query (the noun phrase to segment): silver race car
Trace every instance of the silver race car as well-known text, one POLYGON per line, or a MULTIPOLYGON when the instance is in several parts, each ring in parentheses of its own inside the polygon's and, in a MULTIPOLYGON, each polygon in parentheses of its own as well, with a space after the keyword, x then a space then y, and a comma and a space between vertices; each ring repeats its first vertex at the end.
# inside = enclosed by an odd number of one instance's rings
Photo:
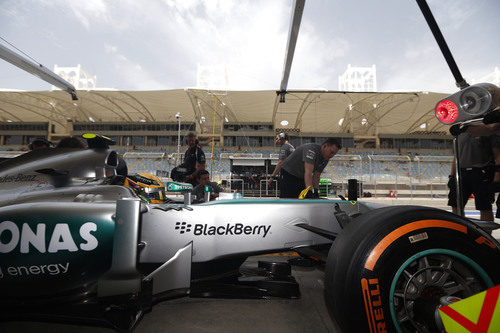
MULTIPOLYGON (((500 283, 500 245, 491 235, 495 223, 475 221, 438 209, 415 206, 382 207, 345 200, 279 200, 255 199, 221 200, 195 204, 191 202, 191 185, 173 182, 166 185, 166 192, 183 193, 183 201, 154 204, 141 199, 130 187, 123 186, 123 177, 116 173, 121 158, 102 143, 89 149, 69 149, 49 148, 30 152, 0 163, 0 320, 37 319, 103 324, 122 330, 131 330, 155 303, 179 296, 201 297, 300 298, 300 288, 291 274, 290 264, 282 262, 259 262, 258 267, 239 269, 248 256, 292 250, 305 254, 313 252, 325 268, 325 299, 333 318, 345 332, 438 332, 444 330, 437 309, 448 302, 450 297, 463 299, 500 283)), ((499 88, 485 83, 468 87, 455 65, 450 67, 462 90, 437 104, 436 115, 443 122, 455 126, 455 134, 463 131, 473 121, 500 122, 500 117, 494 109, 500 104, 499 88)), ((435 36, 440 33, 424 0, 417 0, 435 36)), ((436 37, 448 63, 454 62, 446 46, 436 37)))
POLYGON ((478 224, 441 210, 417 206, 375 207, 363 203, 343 200, 282 200, 254 199, 224 200, 195 204, 189 202, 191 185, 171 182, 166 185, 167 191, 183 193, 187 202, 151 204, 141 200, 131 188, 119 185, 114 171, 118 163, 117 153, 108 149, 47 149, 30 152, 0 164, 0 288, 1 319, 20 319, 80 320, 106 324, 119 329, 131 329, 156 302, 183 295, 194 297, 300 297, 299 287, 292 276, 289 264, 281 262, 262 262, 252 270, 238 270, 248 256, 290 250, 323 252, 326 265, 325 296, 333 316, 345 331, 360 331, 375 327, 390 330, 398 327, 405 330, 423 327, 431 331, 437 327, 435 312, 444 296, 464 298, 494 285, 500 280, 498 243, 487 231, 495 227, 487 223, 478 224))

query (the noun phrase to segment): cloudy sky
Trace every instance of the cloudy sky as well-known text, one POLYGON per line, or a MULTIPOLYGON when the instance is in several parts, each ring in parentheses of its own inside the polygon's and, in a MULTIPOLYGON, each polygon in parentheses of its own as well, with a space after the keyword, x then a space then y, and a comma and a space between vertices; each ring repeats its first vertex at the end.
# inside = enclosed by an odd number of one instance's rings
MULTIPOLYGON (((227 69, 228 88, 234 90, 279 89, 293 0, 69 0, 0 0, 0 36, 16 46, 47 67, 81 65, 90 75, 97 75, 97 87, 125 90, 143 90, 176 89, 196 86, 198 65, 227 69)), ((288 89, 338 89, 338 75, 344 72, 348 64, 355 66, 377 66, 378 91, 422 90, 448 92, 456 90, 453 78, 414 0, 307 0, 305 7, 288 89)), ((498 28, 499 0, 431 0, 430 5, 463 75, 469 82, 487 75, 500 65, 500 35, 498 28)), ((50 85, 0 60, 0 89, 48 90, 50 85)))

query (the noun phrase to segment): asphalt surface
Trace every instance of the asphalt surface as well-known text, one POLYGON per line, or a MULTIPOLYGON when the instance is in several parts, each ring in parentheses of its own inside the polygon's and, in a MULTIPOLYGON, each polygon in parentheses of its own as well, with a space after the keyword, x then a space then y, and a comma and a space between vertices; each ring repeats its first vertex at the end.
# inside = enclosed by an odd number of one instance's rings
MULTIPOLYGON (((252 300, 244 299, 181 298, 160 303, 156 305, 150 313, 146 314, 133 332, 139 333, 154 332, 235 332, 241 333, 248 332, 340 332, 329 317, 323 297, 323 282, 324 272, 317 268, 292 267, 292 274, 300 285, 301 299, 281 299, 277 298, 252 300)), ((73 333, 94 332, 115 332, 107 328, 51 323, 29 322, 8 322, 0 324, 0 332, 5 333, 34 332, 69 332, 73 333)), ((288 260, 290 256, 260 256, 249 258, 243 265, 256 266, 258 260, 277 261, 288 260)))

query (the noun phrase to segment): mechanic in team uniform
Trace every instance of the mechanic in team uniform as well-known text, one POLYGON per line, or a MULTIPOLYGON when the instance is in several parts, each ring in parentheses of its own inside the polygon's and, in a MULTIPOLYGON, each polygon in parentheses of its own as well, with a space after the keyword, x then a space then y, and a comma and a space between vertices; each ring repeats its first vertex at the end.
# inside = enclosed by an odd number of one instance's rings
POLYGON ((204 202, 204 196, 205 194, 204 187, 209 185, 212 189, 210 197, 210 201, 218 197, 220 192, 223 192, 223 190, 218 184, 214 182, 210 182, 209 172, 206 170, 200 170, 197 174, 197 180, 198 184, 193 188, 192 195, 196 195, 196 202, 204 202))
POLYGON ((319 197, 319 183, 321 174, 331 158, 333 158, 341 148, 339 141, 333 138, 328 138, 323 144, 309 143, 298 147, 284 162, 282 166, 282 188, 280 194, 280 198, 298 198, 301 193, 305 188, 310 187, 308 197, 316 198, 319 197))
MULTIPOLYGON (((268 186, 271 186, 272 183, 277 174, 279 173, 283 164, 287 157, 291 155, 295 148, 288 142, 289 138, 287 133, 279 133, 276 137, 275 142, 281 146, 279 154, 279 160, 273 172, 267 182, 268 186)), ((281 177, 280 177, 279 184, 281 188, 281 177)))
MULTIPOLYGON (((489 124, 475 124, 462 129, 459 125, 455 125, 450 128, 450 133, 455 136, 465 131, 465 132, 474 136, 489 136, 491 142, 492 152, 494 160, 494 176, 492 182, 489 186, 492 193, 500 192, 500 110, 500 108, 486 115, 485 118, 490 118, 489 124)), ((500 219, 500 193, 499 194, 496 200, 496 204, 497 208, 495 217, 500 219)))
POLYGON ((205 169, 206 162, 205 155, 203 151, 199 146, 196 134, 190 131, 187 136, 187 143, 189 147, 185 153, 183 162, 181 166, 186 169, 185 181, 192 184, 195 187, 198 183, 196 179, 198 172, 205 169))
MULTIPOLYGON (((490 183, 492 182, 494 173, 494 164, 490 138, 484 136, 482 137, 474 136, 468 133, 462 133, 458 135, 459 153, 459 159, 461 170, 461 178, 462 206, 464 208, 471 194, 474 194, 475 202, 475 208, 480 211, 480 219, 486 221, 493 221, 492 204, 494 201, 494 194, 490 189, 490 183)), ((451 173, 449 177, 448 187, 450 189, 448 197, 448 205, 452 207, 453 213, 457 213, 456 181, 455 176, 455 163, 452 163, 451 173)))

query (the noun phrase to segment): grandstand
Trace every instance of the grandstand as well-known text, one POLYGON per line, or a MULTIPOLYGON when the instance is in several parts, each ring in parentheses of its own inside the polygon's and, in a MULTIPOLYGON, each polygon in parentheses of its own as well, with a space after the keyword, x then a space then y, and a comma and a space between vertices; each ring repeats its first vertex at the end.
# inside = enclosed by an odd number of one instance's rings
POLYGON ((436 101, 443 98, 442 94, 426 92, 375 93, 371 92, 289 91, 285 103, 280 103, 275 91, 226 91, 222 94, 200 89, 157 91, 78 91, 79 101, 72 101, 63 91, 31 92, 0 92, 1 121, 0 126, 0 151, 22 151, 34 137, 44 137, 56 142, 62 137, 92 132, 111 137, 117 144, 114 148, 123 155, 128 164, 130 173, 147 172, 166 178, 171 170, 183 157, 176 154, 178 143, 185 150, 184 136, 191 131, 196 132, 207 157, 207 169, 211 172, 213 180, 224 182, 228 187, 239 186, 250 195, 276 195, 276 187, 267 188, 264 180, 272 171, 277 160, 278 147, 274 146, 275 133, 283 131, 288 133, 292 144, 296 146, 311 142, 322 143, 327 137, 337 137, 344 148, 325 169, 323 177, 331 180, 332 188, 345 189, 348 179, 355 178, 362 182, 364 191, 373 195, 386 196, 395 191, 402 196, 441 195, 450 170, 451 154, 451 138, 447 133, 447 128, 434 118, 434 108, 436 101), (245 165, 261 168, 251 175, 255 184, 236 185, 241 182, 235 174, 234 165, 245 165), (178 112, 183 120, 174 117, 178 112))

